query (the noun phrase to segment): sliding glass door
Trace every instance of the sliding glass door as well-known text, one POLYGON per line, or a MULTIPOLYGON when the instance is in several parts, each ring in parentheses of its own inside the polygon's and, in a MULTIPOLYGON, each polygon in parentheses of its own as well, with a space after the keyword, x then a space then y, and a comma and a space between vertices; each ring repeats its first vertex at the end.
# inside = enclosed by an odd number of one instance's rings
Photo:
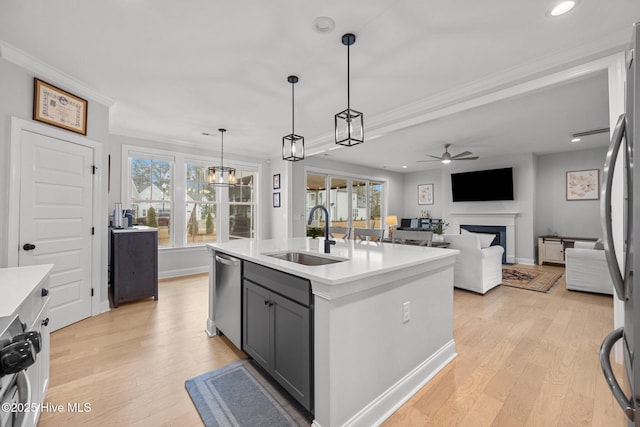
MULTIPOLYGON (((334 226, 358 228, 383 228, 384 220, 383 216, 384 182, 365 179, 338 176, 313 172, 308 172, 306 178, 306 210, 307 218, 312 208, 317 205, 321 205, 329 210, 330 218, 330 225, 334 226)), ((311 226, 318 227, 325 227, 325 218, 321 211, 315 211, 311 226)))

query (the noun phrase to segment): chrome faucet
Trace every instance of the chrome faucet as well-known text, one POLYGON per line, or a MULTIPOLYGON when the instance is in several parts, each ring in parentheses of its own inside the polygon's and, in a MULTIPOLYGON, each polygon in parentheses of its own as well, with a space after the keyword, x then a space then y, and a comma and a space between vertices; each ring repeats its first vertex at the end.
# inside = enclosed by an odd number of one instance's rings
POLYGON ((311 225, 313 219, 313 215, 316 210, 320 209, 324 212, 326 217, 324 234, 325 238, 324 243, 324 253, 330 253, 330 245, 334 245, 336 244, 335 240, 330 240, 329 223, 330 223, 328 210, 322 205, 318 205, 313 207, 309 215, 308 224, 311 225))

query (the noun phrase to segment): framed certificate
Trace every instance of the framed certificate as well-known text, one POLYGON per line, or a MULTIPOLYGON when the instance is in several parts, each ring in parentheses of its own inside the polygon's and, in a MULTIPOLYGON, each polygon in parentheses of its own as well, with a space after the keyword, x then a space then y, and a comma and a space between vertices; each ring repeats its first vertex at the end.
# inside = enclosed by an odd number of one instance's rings
POLYGON ((87 100, 81 98, 36 78, 34 80, 34 102, 33 119, 39 121, 84 135, 87 133, 87 110, 88 104, 87 100))

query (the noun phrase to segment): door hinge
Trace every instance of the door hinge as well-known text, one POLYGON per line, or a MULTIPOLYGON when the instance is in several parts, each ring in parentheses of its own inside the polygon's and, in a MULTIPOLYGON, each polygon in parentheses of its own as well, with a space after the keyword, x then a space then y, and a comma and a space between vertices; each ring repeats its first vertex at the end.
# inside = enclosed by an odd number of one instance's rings
POLYGON ((95 233, 95 227, 92 227, 91 230, 91 234, 94 235, 95 233))
POLYGON ((91 295, 93 298, 94 294, 94 288, 91 288, 91 295))
POLYGON ((96 174, 96 170, 99 168, 95 165, 92 165, 92 174, 94 175, 96 174))

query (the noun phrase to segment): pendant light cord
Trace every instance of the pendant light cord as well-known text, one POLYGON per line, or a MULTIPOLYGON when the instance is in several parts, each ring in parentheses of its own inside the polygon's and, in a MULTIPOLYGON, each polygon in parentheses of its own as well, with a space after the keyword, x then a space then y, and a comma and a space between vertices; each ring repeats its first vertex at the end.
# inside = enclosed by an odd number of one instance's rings
POLYGON ((347 48, 347 102, 347 118, 350 118, 350 46, 348 43, 347 48))
POLYGON ((224 131, 221 131, 221 175, 223 174, 224 168, 224 160, 223 162, 224 154, 223 156, 224 148, 224 131))
POLYGON ((292 88, 292 135, 295 135, 295 118, 294 99, 294 89, 295 83, 293 83, 291 84, 292 88))

